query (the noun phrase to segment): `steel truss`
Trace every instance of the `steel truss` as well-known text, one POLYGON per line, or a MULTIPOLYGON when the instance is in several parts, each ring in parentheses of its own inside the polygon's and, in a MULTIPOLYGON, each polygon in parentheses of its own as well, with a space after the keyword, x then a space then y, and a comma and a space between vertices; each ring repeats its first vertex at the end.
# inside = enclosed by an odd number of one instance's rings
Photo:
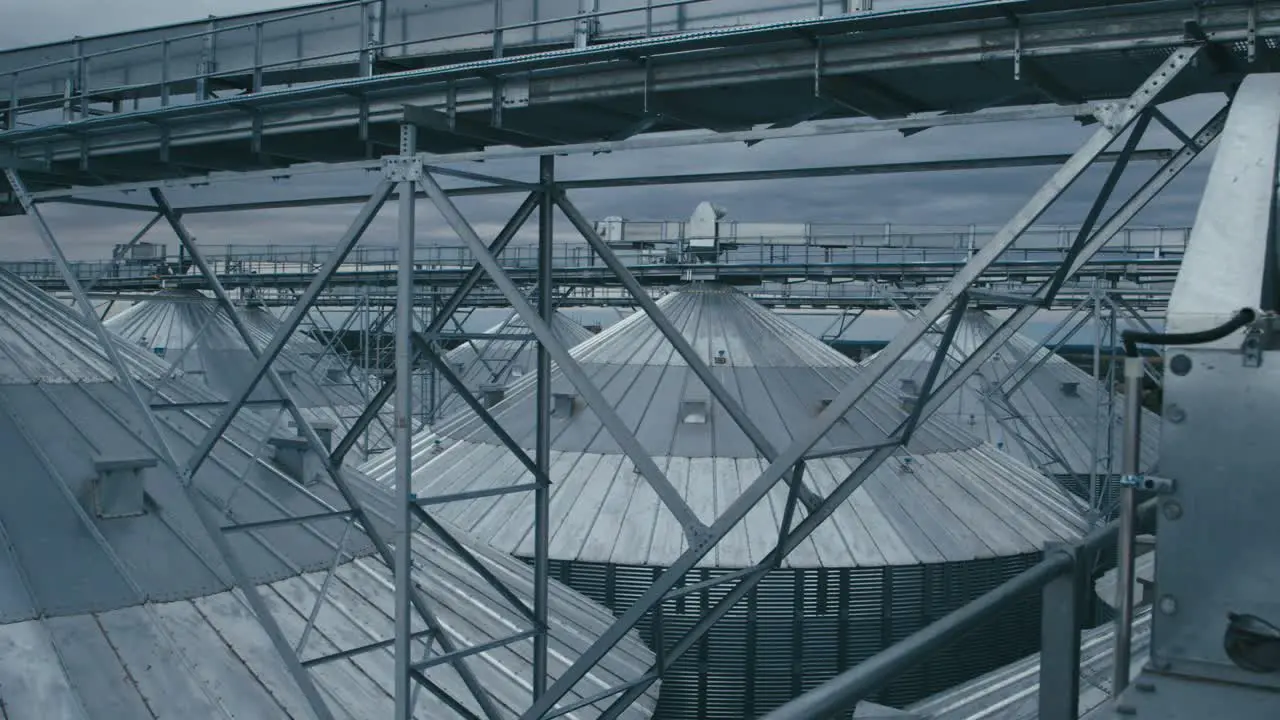
MULTIPOLYGON (((556 181, 553 157, 535 148, 505 155, 539 157, 539 179, 493 242, 484 242, 438 181, 432 163, 454 162, 454 157, 430 157, 416 152, 416 131, 410 123, 402 127, 399 155, 382 159, 383 178, 265 347, 257 347, 197 245, 159 187, 148 187, 155 206, 147 209, 166 220, 258 359, 250 380, 226 405, 191 459, 168 461, 188 482, 261 379, 272 384, 312 451, 329 457, 324 470, 348 506, 336 509, 372 540, 378 558, 395 572, 397 614, 393 638, 338 652, 332 658, 395 645, 397 720, 411 717, 414 686, 427 687, 466 717, 471 713, 424 677, 425 667, 448 661, 458 670, 486 716, 498 717, 491 701, 462 661, 465 656, 532 636, 535 642, 533 700, 521 720, 555 718, 586 705, 604 706, 604 718, 615 718, 658 679, 842 503, 885 460, 909 440, 913 432, 1040 308, 1049 306, 1065 282, 1111 239, 1220 133, 1226 114, 1225 107, 1196 132, 1103 222, 1093 227, 1101 212, 1101 201, 1059 272, 1034 292, 1003 299, 1017 308, 990 339, 946 376, 940 370, 960 313, 947 323, 916 407, 884 445, 852 449, 871 453, 826 497, 805 482, 804 467, 814 445, 884 376, 885 372, 949 312, 979 297, 972 286, 1027 228, 1120 138, 1149 122, 1160 94, 1198 56, 1199 43, 1176 47, 1157 71, 1124 102, 1087 108, 1100 121, 1093 134, 962 269, 924 305, 892 342, 786 447, 775 447, 759 430, 676 328, 666 319, 642 285, 598 235, 556 181), (549 262, 541 265, 532 302, 496 258, 537 211, 540 257, 548 258, 556 208, 582 236, 769 463, 763 472, 722 515, 707 525, 697 517, 550 328, 553 299, 549 262), (536 481, 501 492, 535 492, 535 592, 532 607, 517 603, 530 621, 528 629, 483 646, 461 647, 437 624, 429 602, 413 586, 408 574, 413 525, 422 523, 456 546, 431 516, 430 506, 457 498, 419 498, 411 491, 411 370, 420 359, 432 365, 533 475, 536 481), (689 548, 607 631, 554 679, 547 670, 547 616, 550 462, 550 373, 553 360, 682 526, 689 548), (396 374, 383 384, 353 427, 329 453, 297 407, 271 364, 383 204, 397 194, 401 257, 412 257, 416 193, 423 192, 478 260, 419 333, 412 330, 413 279, 411 262, 400 264, 395 321, 396 374), (673 596, 688 593, 685 575, 781 481, 790 487, 776 548, 759 565, 696 587, 733 583, 725 596, 691 631, 657 650, 657 663, 639 677, 569 705, 562 699, 639 621, 673 596), (538 343, 537 439, 532 458, 502 428, 441 359, 436 340, 485 275, 510 304, 538 343), (344 476, 341 463, 364 429, 393 394, 396 406, 396 523, 391 540, 373 523, 344 476), (443 652, 421 660, 412 656, 423 634, 443 652)), ((103 341, 125 383, 129 379, 86 295, 16 171, 5 170, 90 324, 103 341)), ((301 660, 242 572, 238 584, 320 718, 330 717, 306 669, 328 658, 301 660)), ((893 129, 937 124, 936 119, 877 122, 893 129)), ((598 151, 611 145, 595 143, 578 147, 560 146, 555 153, 598 151)), ((1078 631, 1066 629, 1055 639, 1065 644, 1078 643, 1078 631)), ((224 539, 219 546, 233 570, 238 564, 224 539)), ((224 532, 209 519, 206 527, 216 540, 224 532)), ((662 144, 633 140, 617 148, 662 144)), ((1066 708, 1076 697, 1052 697, 1066 708)), ((294 517, 291 522, 306 523, 314 517, 294 517)), ((137 395, 146 417, 151 408, 137 395)))

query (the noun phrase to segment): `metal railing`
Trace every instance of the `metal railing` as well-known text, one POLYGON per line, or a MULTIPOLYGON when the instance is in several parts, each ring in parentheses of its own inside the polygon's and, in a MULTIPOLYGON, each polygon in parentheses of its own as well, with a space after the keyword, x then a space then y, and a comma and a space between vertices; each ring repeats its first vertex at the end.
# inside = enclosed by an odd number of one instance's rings
MULTIPOLYGON (((720 251, 712 268, 807 272, 826 270, 837 273, 843 268, 865 270, 877 267, 948 265, 968 261, 972 248, 941 242, 951 236, 947 233, 892 236, 887 244, 883 235, 874 235, 864 245, 862 236, 847 237, 848 246, 802 244, 795 238, 755 238, 720 251)), ((321 265, 331 248, 319 246, 302 247, 231 245, 207 248, 207 259, 218 275, 258 275, 264 277, 310 274, 321 265)), ((173 255, 141 259, 78 261, 70 264, 80 280, 146 278, 181 274, 180 259, 173 255)), ((1149 245, 1136 239, 1140 230, 1125 232, 1097 254, 1094 264, 1152 264, 1176 262, 1186 242, 1149 245)), ((477 259, 468 247, 451 245, 432 245, 415 248, 414 263, 419 270, 471 269, 477 259)), ((638 250, 618 250, 618 255, 637 272, 648 270, 666 271, 669 265, 699 266, 679 245, 638 250)), ((389 272, 398 267, 399 250, 395 247, 365 246, 353 251, 338 271, 343 274, 389 272)), ((580 242, 557 243, 552 251, 553 266, 560 271, 603 269, 603 264, 588 245, 580 242)), ((1006 266, 1062 262, 1069 248, 1065 246, 1008 250, 1001 262, 1006 266)), ((51 280, 59 276, 52 260, 0 261, 0 268, 32 281, 51 280)), ((536 246, 510 245, 499 259, 506 270, 531 270, 539 266, 536 246)), ((830 238, 823 238, 812 242, 830 243, 830 238)))
MULTIPOLYGON (((1120 528, 1118 519, 1089 533, 1078 543, 1048 547, 1042 561, 977 599, 767 715, 762 720, 810 720, 833 717, 852 708, 898 676, 916 666, 967 633, 977 630, 1015 603, 1034 592, 1042 593, 1042 645, 1040 659, 1039 720, 1078 720, 1080 639, 1089 574, 1093 569, 1091 561, 1100 551, 1115 546, 1120 528)), ((1156 500, 1149 500, 1138 507, 1139 522, 1144 522, 1155 512, 1156 500)))
MULTIPOLYGON (((872 0, 792 0, 782 3, 759 0, 622 0, 602 9, 600 0, 578 0, 576 13, 570 0, 541 4, 553 16, 513 22, 504 21, 504 12, 537 13, 509 0, 479 0, 437 8, 396 0, 347 0, 295 11, 266 12, 133 33, 138 36, 161 35, 153 39, 94 50, 90 46, 110 43, 112 38, 79 38, 45 48, 20 48, 0 54, 0 85, 10 96, 0 108, 0 131, 86 119, 91 116, 205 101, 219 85, 249 93, 376 74, 379 61, 398 63, 390 71, 409 68, 406 59, 439 57, 438 64, 564 47, 573 48, 684 32, 872 11, 872 0), (66 56, 6 68, 5 59, 58 51, 65 45, 66 56), (181 33, 181 28, 203 24, 208 29, 181 33), (437 31, 452 24, 457 29, 437 31)), ((879 0, 876 10, 948 4, 943 0, 879 0)))

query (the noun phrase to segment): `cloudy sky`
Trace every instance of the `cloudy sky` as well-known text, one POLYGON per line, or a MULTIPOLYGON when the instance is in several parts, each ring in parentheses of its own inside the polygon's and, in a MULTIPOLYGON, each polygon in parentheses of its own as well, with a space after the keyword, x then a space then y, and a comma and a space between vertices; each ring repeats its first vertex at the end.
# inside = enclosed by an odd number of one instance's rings
MULTIPOLYGON (((729 218, 743 221, 893 223, 903 225, 999 225, 1005 221, 1052 171, 1052 167, 768 182, 744 182, 575 192, 573 197, 583 212, 593 219, 614 214, 633 219, 683 219, 699 200, 711 200, 729 210, 729 218)), ((1067 121, 933 129, 905 139, 895 133, 859 134, 802 140, 772 140, 751 147, 724 145, 561 158, 557 167, 561 177, 586 177, 906 161, 1070 152, 1093 130, 1067 121)), ((41 2, 0 2, 0 49, 201 17, 293 5, 281 0, 45 0, 41 2)), ((205 245, 331 244, 356 210, 354 206, 197 215, 188 224, 205 245)), ((147 218, 135 213, 57 205, 46 207, 46 215, 71 257, 89 259, 109 254, 111 245, 127 240, 147 218)), ((1203 157, 1137 219, 1139 225, 1181 226, 1192 222, 1208 161, 1203 157)), ((0 218, 0 259, 26 259, 47 254, 24 218, 0 218)), ((1076 224, 1082 218, 1106 170, 1092 170, 1042 220, 1047 223, 1076 224)), ((458 202, 483 236, 495 233, 519 199, 517 195, 468 199, 458 202)), ((1196 128, 1217 108, 1219 98, 1193 98, 1172 104, 1167 113, 1189 130, 1196 128)), ((373 185, 369 177, 357 175, 293 181, 298 190, 353 193, 373 185)), ((248 184, 190 192, 174 198, 178 202, 214 202, 225 197, 258 197, 268 190, 248 184)), ((421 203, 420 242, 457 243, 426 203, 421 203)), ((536 160, 472 167, 483 172, 530 178, 536 173, 536 160)), ((394 240, 394 209, 383 212, 364 242, 384 244, 394 240)), ((1119 193, 1133 186, 1155 167, 1145 162, 1132 167, 1119 193)), ((1170 147, 1173 141, 1162 129, 1152 128, 1144 147, 1170 147)), ((170 232, 159 227, 146 239, 177 246, 170 232)))

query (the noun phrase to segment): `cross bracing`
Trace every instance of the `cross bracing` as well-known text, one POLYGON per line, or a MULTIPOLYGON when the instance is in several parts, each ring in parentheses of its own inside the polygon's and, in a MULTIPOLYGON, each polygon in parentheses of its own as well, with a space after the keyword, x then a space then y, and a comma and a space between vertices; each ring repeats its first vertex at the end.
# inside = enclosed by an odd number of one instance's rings
MULTIPOLYGON (((255 385, 265 379, 282 395, 288 395, 270 364, 385 203, 396 198, 402 261, 413 257, 415 198, 421 189, 476 260, 430 319, 428 332, 439 332, 482 279, 511 304, 540 346, 535 422, 541 424, 532 454, 513 441, 478 401, 471 407, 535 480, 501 492, 534 494, 534 544, 532 701, 521 718, 554 718, 592 705, 617 718, 661 680, 662 674, 860 485, 993 352, 1047 303, 1182 170, 1219 135, 1225 107, 1197 129, 1182 130, 1185 141, 1132 192, 1089 222, 1032 294, 1006 302, 1017 309, 967 358, 946 374, 935 361, 913 410, 882 446, 866 448, 852 472, 821 495, 805 491, 803 464, 814 446, 933 325, 982 294, 974 287, 1046 208, 1132 128, 1146 128, 1161 101, 1188 94, 1226 90, 1254 63, 1267 63, 1277 9, 1272 3, 1223 4, 1202 8, 1189 32, 1184 2, 1137 2, 1116 4, 986 3, 958 8, 864 15, 673 36, 487 61, 491 66, 460 65, 410 70, 351 82, 340 100, 325 86, 267 92, 239 101, 201 98, 190 106, 136 111, 160 120, 144 123, 134 111, 84 117, 0 133, 0 144, 14 153, 5 172, 11 194, 58 259, 59 272, 83 309, 91 302, 59 251, 59 240, 37 211, 41 203, 72 197, 90 187, 93 162, 114 142, 119 153, 158 154, 164 167, 182 132, 208 135, 198 124, 257 108, 249 125, 289 134, 267 110, 272 103, 364 104, 376 87, 393 93, 452 77, 490 85, 502 74, 479 75, 484 67, 548 73, 546 90, 572 114, 569 86, 598 82, 628 93, 627 81, 653 52, 683 53, 694 76, 721 68, 731 76, 737 48, 770 48, 805 56, 808 93, 827 68, 917 67, 975 69, 988 60, 1013 64, 1013 76, 984 89, 973 79, 952 77, 947 85, 972 90, 972 106, 932 99, 906 112, 791 119, 763 118, 779 127, 741 130, 728 127, 669 136, 674 120, 648 121, 633 139, 562 142, 553 153, 619 151, 692 143, 754 141, 784 136, 817 137, 827 133, 890 130, 916 131, 941 124, 960 125, 1056 116, 1086 116, 1094 120, 1092 134, 985 246, 940 277, 914 320, 812 419, 797 426, 787 445, 776 448, 719 384, 712 368, 671 328, 639 279, 598 235, 557 182, 548 143, 523 148, 489 136, 484 150, 462 150, 451 156, 419 153, 436 135, 457 136, 475 126, 456 122, 442 130, 437 117, 411 109, 398 97, 393 112, 370 106, 349 128, 385 122, 396 134, 376 143, 360 137, 360 156, 380 146, 382 179, 330 252, 301 286, 280 331, 263 349, 248 385, 225 405, 185 465, 197 468, 255 385), (682 512, 663 474, 550 329, 554 219, 558 212, 579 233, 718 403, 766 459, 758 476, 713 520, 682 512), (648 483, 675 510, 688 546, 579 657, 550 679, 546 634, 548 501, 551 471, 547 423, 552 411, 550 368, 553 361, 648 483), (715 605, 646 670, 575 703, 568 694, 632 628, 684 584, 685 574, 778 485, 785 486, 787 511, 774 546, 757 565, 723 579, 715 605), (496 239, 481 238, 441 184, 436 164, 489 158, 539 158, 538 181, 496 239), (499 260, 514 234, 537 211, 541 254, 534 277, 515 278, 499 260), (1082 67, 1079 103, 1047 105, 1044 75, 1066 75, 1055 63, 1068 56, 1082 67), (936 39, 934 62, 884 60, 907 29, 925 46, 936 39), (856 61, 825 54, 842 32, 857 32, 865 42, 847 44, 869 55, 856 61), (955 41, 966 33, 998 38, 980 54, 955 41), (1041 74, 1038 84, 1024 81, 1021 66, 1030 58, 1041 74), (38 156, 74 166, 68 179, 64 169, 25 159, 38 156), (29 173, 38 190, 31 194, 22 178, 29 173), (609 59, 626 52, 627 69, 609 59), (944 39, 958 50, 939 51, 944 39)), ((394 543, 369 537, 385 565, 396 568, 396 717, 404 718, 415 681, 411 617, 430 618, 407 582, 411 524, 434 520, 410 493, 408 481, 409 421, 398 416, 394 543)), ((436 349, 415 339, 408 310, 415 300, 412 264, 401 261, 397 274, 396 379, 385 384, 365 414, 369 420, 394 393, 399 414, 412 404, 407 372, 418 358, 439 359, 436 349)), ((171 175, 192 172, 180 165, 145 177, 103 177, 143 189, 191 254, 205 283, 235 317, 224 286, 165 198, 171 175)), ((641 70, 641 98, 675 92, 677 61, 648 83, 641 70)), ((229 179, 263 164, 250 128, 229 130, 227 143, 246 142, 255 161, 229 168, 229 179)), ((790 74, 780 54, 776 78, 758 73, 750 82, 786 82, 790 74)), ((333 469, 350 448, 348 436, 329 453, 333 469)), ((297 422, 313 451, 322 445, 300 415, 297 422)), ((1123 153, 1134 151, 1128 142, 1114 164, 1118 172, 1134 172, 1123 153)), ((490 86, 483 117, 497 122, 490 86)), ((1054 556, 1052 570, 1078 562, 1054 556)), ((254 609, 268 631, 272 625, 265 611, 254 609)), ((275 643, 282 658, 289 659, 288 643, 275 643)), ((1069 623, 1059 636, 1080 635, 1069 623)), ((1070 705, 1071 693, 1050 698, 1070 705)), ((85 320, 101 333, 92 313, 85 320)))

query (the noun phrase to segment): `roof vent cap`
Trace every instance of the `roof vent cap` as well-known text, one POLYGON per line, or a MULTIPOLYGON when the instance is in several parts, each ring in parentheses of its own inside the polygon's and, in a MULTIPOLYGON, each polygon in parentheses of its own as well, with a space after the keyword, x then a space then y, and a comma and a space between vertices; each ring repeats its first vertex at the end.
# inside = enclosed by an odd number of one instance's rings
POLYGON ((1079 397, 1079 382, 1075 381, 1064 381, 1059 384, 1061 393, 1065 396, 1070 397, 1079 397))
POLYGON ((502 402, 505 397, 505 386, 498 384, 483 384, 479 389, 483 405, 487 408, 491 408, 502 402))
POLYGON ((913 458, 909 456, 904 456, 899 459, 899 469, 902 474, 914 474, 913 458))
POLYGON ((329 382, 334 383, 344 383, 347 379, 346 371, 345 368, 332 367, 327 370, 326 376, 329 382))
POLYGON ((313 485, 318 482, 324 469, 322 460, 312 452, 306 439, 299 437, 273 437, 269 440, 275 462, 279 467, 303 485, 313 485))
POLYGON ((706 399, 681 400, 679 411, 679 420, 681 424, 706 424, 709 420, 710 405, 706 399))
POLYGON ((96 472, 92 485, 94 511, 97 516, 104 519, 120 518, 140 515, 145 512, 145 497, 144 470, 156 466, 158 462, 154 456, 140 456, 104 457, 95 458, 94 468, 96 472))
POLYGON ((900 378, 900 391, 907 394, 918 395, 918 386, 915 380, 911 378, 900 378))
POLYGON ((572 417, 576 406, 576 394, 568 392, 553 393, 550 417, 555 418, 561 418, 566 419, 572 417))
POLYGON ((727 359, 725 350, 721 349, 717 353, 713 360, 714 364, 722 365, 727 363, 727 359))
POLYGON ((295 369, 282 369, 277 371, 279 376, 285 385, 292 387, 296 387, 295 380, 295 369))

